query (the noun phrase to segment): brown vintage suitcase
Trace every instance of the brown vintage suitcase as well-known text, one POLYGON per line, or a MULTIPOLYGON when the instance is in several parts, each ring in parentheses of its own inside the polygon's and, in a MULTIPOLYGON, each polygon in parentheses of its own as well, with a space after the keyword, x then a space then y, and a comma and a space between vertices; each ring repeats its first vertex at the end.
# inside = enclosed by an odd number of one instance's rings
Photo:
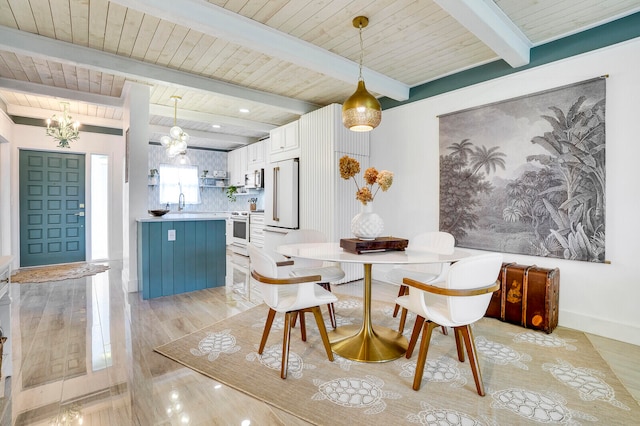
POLYGON ((503 263, 498 279, 501 283, 501 289, 494 292, 485 316, 520 325, 526 328, 545 331, 550 334, 558 324, 558 312, 560 272, 558 268, 551 269, 541 268, 534 265, 521 265, 514 263, 503 263))

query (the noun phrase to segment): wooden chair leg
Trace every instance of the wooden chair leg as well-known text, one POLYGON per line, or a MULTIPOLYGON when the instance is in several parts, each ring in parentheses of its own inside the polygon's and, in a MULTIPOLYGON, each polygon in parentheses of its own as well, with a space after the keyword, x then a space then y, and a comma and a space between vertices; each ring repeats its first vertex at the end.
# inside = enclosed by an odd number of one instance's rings
POLYGON ((322 338, 323 344, 329 360, 332 361, 334 360, 327 332, 322 315, 319 307, 314 307, 310 309, 314 314, 321 338, 322 338))
POLYGON ((298 311, 297 316, 299 317, 300 321, 301 339, 306 342, 307 335, 306 334, 306 329, 305 314, 305 310, 302 310, 298 311))
MULTIPOLYGON (((403 284, 401 284, 399 289, 398 296, 399 297, 403 296, 409 293, 409 287, 403 284)), ((398 312, 400 307, 397 303, 394 308, 393 315, 394 318, 397 317, 398 312)))
POLYGON ((442 332, 444 335, 448 335, 448 332, 447 327, 443 326, 441 326, 442 332))
POLYGON ((295 328, 297 321, 298 313, 297 311, 293 313, 292 322, 292 327, 295 328))
POLYGON ((329 316, 330 318, 330 322, 334 331, 337 327, 334 305, 333 303, 329 303, 331 304, 327 304, 329 316))
MULTIPOLYGON (((331 324, 334 330, 335 328, 336 330, 336 325, 335 312, 334 305, 335 304, 331 303, 327 305, 328 311, 330 319, 331 324)), ((326 282, 322 282, 324 283, 317 283, 326 290, 330 292, 331 292, 331 288, 330 283, 326 282)))
POLYGON ((424 323, 425 318, 421 316, 417 316, 407 350, 405 355, 407 359, 410 359, 411 357, 424 323))
POLYGON ((415 372, 413 384, 413 389, 417 391, 420 389, 422 379, 426 362, 427 354, 432 333, 433 329, 439 326, 439 325, 430 321, 426 321, 423 327, 422 339, 415 372))
POLYGON ((291 327, 293 312, 286 312, 285 316, 284 329, 283 343, 282 352, 281 377, 282 379, 286 379, 287 375, 288 365, 288 361, 290 342, 291 327))
POLYGON ((399 324, 398 331, 398 332, 402 334, 404 332, 404 328, 406 321, 408 311, 407 309, 403 307, 402 310, 399 324))
POLYGON ((454 328, 454 332, 455 338, 458 357, 458 358, 460 362, 464 362, 465 360, 464 347, 463 337, 462 333, 460 329, 454 328))
POLYGON ((262 354, 267 341, 270 330, 276 313, 276 311, 270 308, 268 314, 265 325, 258 352, 260 354, 262 354))
POLYGON ((480 396, 484 396, 485 392, 483 384, 481 372, 478 360, 477 353, 472 333, 471 326, 467 325, 468 326, 460 327, 460 330, 464 338, 469 360, 476 385, 477 392, 480 396))

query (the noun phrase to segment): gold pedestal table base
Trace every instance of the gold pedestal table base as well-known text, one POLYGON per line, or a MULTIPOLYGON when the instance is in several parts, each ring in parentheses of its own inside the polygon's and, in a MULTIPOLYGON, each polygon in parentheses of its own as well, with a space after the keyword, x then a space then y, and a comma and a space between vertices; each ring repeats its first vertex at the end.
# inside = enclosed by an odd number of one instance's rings
POLYGON ((364 263, 363 302, 363 325, 340 326, 334 331, 329 333, 332 351, 346 359, 363 362, 383 362, 397 359, 406 353, 408 342, 404 336, 396 331, 382 326, 373 326, 371 319, 371 264, 364 263))

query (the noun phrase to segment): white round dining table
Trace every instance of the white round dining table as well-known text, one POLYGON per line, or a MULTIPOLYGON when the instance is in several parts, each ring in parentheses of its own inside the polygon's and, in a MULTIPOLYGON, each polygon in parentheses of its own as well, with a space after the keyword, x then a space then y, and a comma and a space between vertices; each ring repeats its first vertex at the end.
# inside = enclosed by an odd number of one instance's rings
POLYGON ((363 264, 364 269, 363 290, 363 320, 362 325, 339 326, 329 335, 333 352, 347 359, 363 362, 383 362, 397 359, 405 353, 408 345, 407 339, 399 332, 386 327, 374 326, 371 319, 371 273, 373 264, 410 264, 451 263, 462 259, 472 254, 463 250, 455 249, 447 254, 441 254, 408 248, 403 251, 383 251, 365 252, 360 254, 352 253, 341 248, 339 243, 303 243, 299 244, 286 244, 278 247, 277 252, 288 257, 311 259, 333 262, 363 264))

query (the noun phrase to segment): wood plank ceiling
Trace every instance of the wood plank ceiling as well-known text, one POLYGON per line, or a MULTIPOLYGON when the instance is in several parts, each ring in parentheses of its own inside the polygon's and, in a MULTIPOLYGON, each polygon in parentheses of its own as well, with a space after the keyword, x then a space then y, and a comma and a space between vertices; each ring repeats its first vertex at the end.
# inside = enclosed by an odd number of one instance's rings
POLYGON ((369 16, 369 26, 363 30, 365 81, 373 95, 405 100, 410 87, 502 58, 514 67, 527 63, 530 48, 639 11, 639 0, 313 0, 0 0, 0 101, 11 116, 46 118, 59 109, 61 99, 71 100, 71 113, 84 123, 121 128, 123 91, 128 81, 151 85, 150 138, 155 141, 173 125, 173 94, 183 98, 178 107, 178 123, 192 135, 192 144, 229 150, 266 136, 271 128, 293 121, 303 113, 331 103, 341 103, 355 90, 360 52, 358 33, 350 21, 357 15, 369 16), (239 112, 240 107, 250 109, 248 114, 239 112))

